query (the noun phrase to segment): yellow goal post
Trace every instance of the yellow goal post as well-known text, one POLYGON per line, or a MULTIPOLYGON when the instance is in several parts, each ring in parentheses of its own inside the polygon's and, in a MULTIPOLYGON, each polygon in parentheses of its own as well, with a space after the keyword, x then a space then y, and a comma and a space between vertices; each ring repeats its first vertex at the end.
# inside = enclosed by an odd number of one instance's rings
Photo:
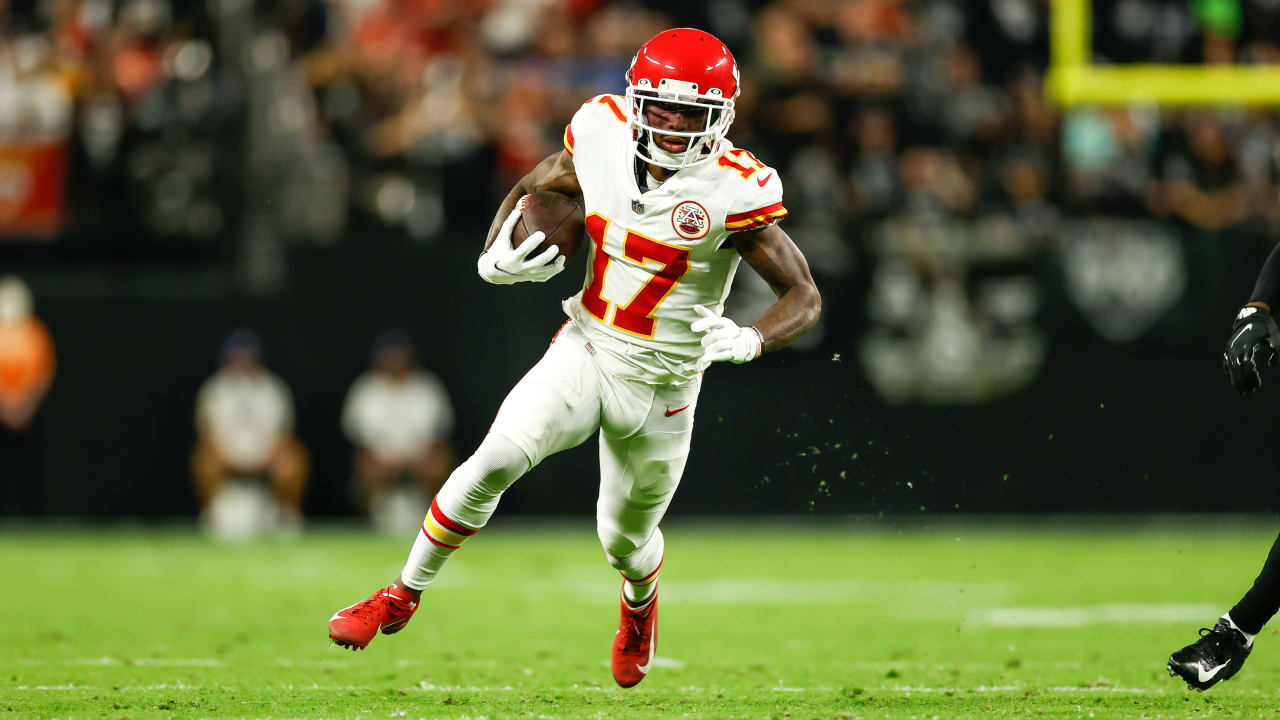
POLYGON ((1216 105, 1259 106, 1280 105, 1280 65, 1249 65, 1245 66, 1133 64, 1108 66, 1091 63, 1091 32, 1092 24, 1090 0, 1051 0, 1050 37, 1050 64, 1045 86, 1048 96, 1062 106, 1144 103, 1181 106, 1216 105))

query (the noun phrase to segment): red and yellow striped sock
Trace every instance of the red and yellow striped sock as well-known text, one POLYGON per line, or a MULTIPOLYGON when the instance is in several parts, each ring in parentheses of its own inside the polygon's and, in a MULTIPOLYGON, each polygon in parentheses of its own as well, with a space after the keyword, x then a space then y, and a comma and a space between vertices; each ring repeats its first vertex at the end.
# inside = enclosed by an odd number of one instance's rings
POLYGON ((431 542, 443 549, 454 550, 478 531, 466 527, 448 518, 439 507, 437 500, 433 498, 430 509, 426 516, 422 525, 422 531, 431 542))
POLYGON ((660 559, 657 567, 649 574, 638 580, 630 579, 625 573, 619 572, 624 579, 623 594, 628 604, 634 607, 644 605, 654 594, 658 577, 662 564, 662 559, 660 559))
POLYGON ((449 518, 440 508, 437 500, 433 498, 430 509, 425 518, 401 575, 405 585, 416 590, 423 590, 433 582, 437 573, 450 556, 470 537, 476 533, 476 529, 469 528, 449 518))

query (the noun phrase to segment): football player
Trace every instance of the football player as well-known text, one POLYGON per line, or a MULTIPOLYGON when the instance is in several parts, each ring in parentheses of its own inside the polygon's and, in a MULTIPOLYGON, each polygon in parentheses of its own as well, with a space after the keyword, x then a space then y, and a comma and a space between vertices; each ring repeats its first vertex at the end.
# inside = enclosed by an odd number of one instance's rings
MULTIPOLYGON (((1191 687, 1202 691, 1237 674, 1251 652, 1254 638, 1280 608, 1280 536, 1270 550, 1260 574, 1239 602, 1219 619, 1213 628, 1200 628, 1200 639, 1170 655, 1168 663, 1169 674, 1181 677, 1191 687)), ((1252 294, 1252 299, 1237 313, 1223 357, 1224 370, 1232 387, 1243 396, 1262 387, 1260 367, 1264 364, 1273 366, 1277 364, 1276 344, 1280 344, 1280 333, 1270 311, 1280 298, 1280 246, 1276 246, 1265 262, 1252 294)))
POLYGON ((608 561, 623 576, 619 627, 613 642, 612 667, 616 683, 627 688, 639 683, 650 669, 656 645, 658 580, 665 545, 659 526, 686 465, 703 371, 715 362, 745 363, 788 345, 815 324, 822 304, 804 256, 777 223, 787 215, 779 173, 726 139, 739 89, 739 71, 730 50, 710 33, 680 27, 658 34, 638 50, 628 71, 625 96, 602 95, 586 101, 563 132, 564 150, 546 158, 514 187, 499 208, 476 266, 479 276, 493 284, 547 281, 565 267, 556 247, 534 254, 545 235, 535 231, 515 248, 510 239, 523 195, 552 190, 581 200, 591 246, 583 289, 562 304, 568 317, 543 357, 508 394, 484 442, 451 476, 434 499, 400 577, 365 600, 336 612, 328 625, 332 641, 355 650, 366 647, 380 629, 386 635, 401 630, 446 560, 487 522, 505 489, 545 458, 598 434, 601 478, 596 527, 608 561), (741 326, 721 314, 739 263, 744 259, 774 290, 778 298, 754 324, 741 326))

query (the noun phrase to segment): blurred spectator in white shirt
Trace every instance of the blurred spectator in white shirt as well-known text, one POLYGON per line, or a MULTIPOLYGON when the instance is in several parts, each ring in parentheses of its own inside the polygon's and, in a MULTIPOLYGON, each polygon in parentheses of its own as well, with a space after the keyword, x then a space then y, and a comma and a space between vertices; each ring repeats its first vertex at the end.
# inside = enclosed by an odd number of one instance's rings
POLYGON ((417 366, 409 338, 399 331, 389 331, 378 337, 373 348, 371 368, 356 379, 347 396, 342 419, 343 429, 355 447, 354 466, 354 489, 360 502, 379 529, 395 533, 411 531, 421 522, 430 498, 445 480, 454 466, 455 452, 448 439, 453 427, 453 413, 450 401, 441 381, 434 375, 417 366))
POLYGON ((300 505, 310 466, 306 450, 293 434, 294 414, 292 397, 286 385, 261 364, 261 341, 254 332, 242 328, 232 333, 224 343, 221 368, 200 388, 196 410, 197 441, 192 458, 192 470, 204 524, 216 536, 223 539, 244 539, 264 533, 296 531, 300 526, 300 505))

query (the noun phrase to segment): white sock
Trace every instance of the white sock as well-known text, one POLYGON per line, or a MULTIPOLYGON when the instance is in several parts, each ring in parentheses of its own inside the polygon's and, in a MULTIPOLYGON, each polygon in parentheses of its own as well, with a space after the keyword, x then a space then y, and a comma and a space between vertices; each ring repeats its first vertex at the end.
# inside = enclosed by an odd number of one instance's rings
POLYGON ((643 605, 656 594, 657 583, 655 578, 655 581, 642 585, 633 584, 630 580, 624 580, 623 590, 623 594, 627 603, 633 607, 638 607, 643 605))
POLYGON ((1229 612, 1220 617, 1226 620, 1231 627, 1242 634, 1246 639, 1246 647, 1251 647, 1254 639, 1256 635, 1248 633, 1240 629, 1230 617, 1229 612))
POLYGON ((435 498, 415 541, 401 575, 404 585, 415 590, 423 590, 432 583, 441 568, 463 542, 484 526, 496 508, 501 494, 530 467, 529 460, 521 450, 506 438, 490 433, 473 455, 455 470, 435 498))
POLYGON ((447 550, 434 545, 427 537, 425 531, 420 531, 417 535, 405 565, 401 573, 401 578, 405 586, 413 590, 422 591, 433 582, 436 575, 447 559, 453 554, 453 550, 447 550))

